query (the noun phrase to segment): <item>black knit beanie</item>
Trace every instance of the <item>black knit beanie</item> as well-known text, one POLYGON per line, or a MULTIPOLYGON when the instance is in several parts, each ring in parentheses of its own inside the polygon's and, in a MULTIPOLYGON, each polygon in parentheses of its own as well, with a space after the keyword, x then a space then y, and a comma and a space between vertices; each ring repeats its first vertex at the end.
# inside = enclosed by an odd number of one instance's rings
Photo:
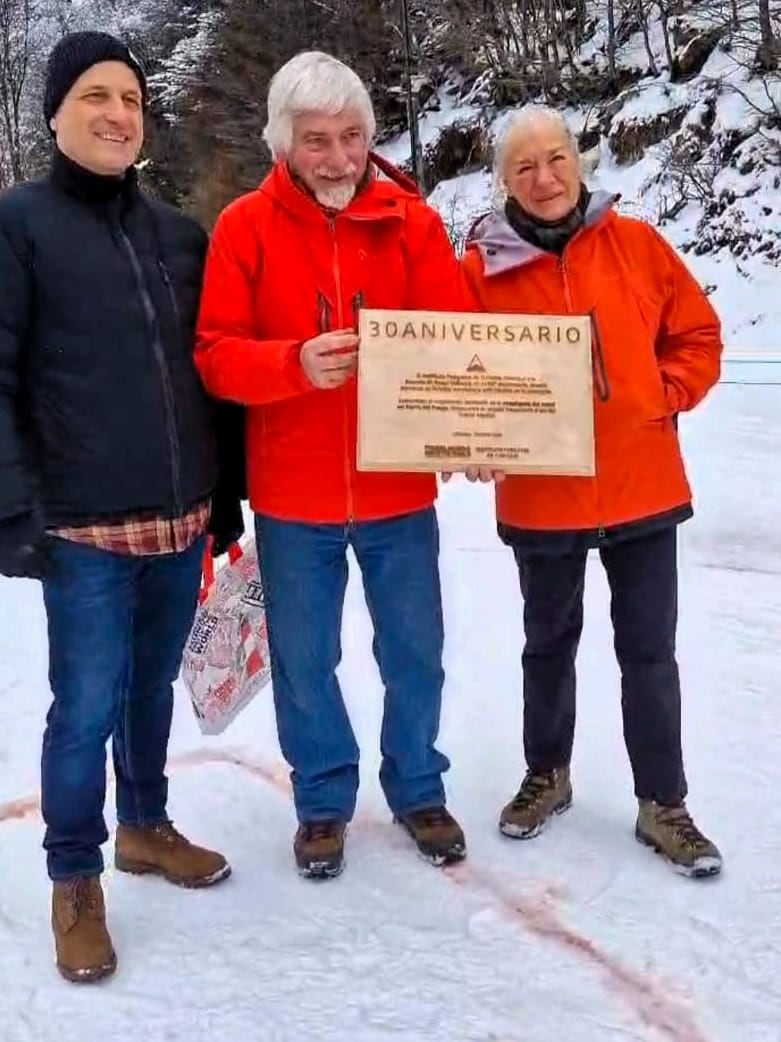
POLYGON ((49 55, 46 70, 43 109, 47 125, 58 110, 65 96, 79 77, 93 65, 106 61, 118 61, 126 63, 137 77, 141 88, 143 104, 146 108, 148 96, 146 76, 139 60, 121 40, 107 33, 92 31, 73 32, 60 39, 49 55))

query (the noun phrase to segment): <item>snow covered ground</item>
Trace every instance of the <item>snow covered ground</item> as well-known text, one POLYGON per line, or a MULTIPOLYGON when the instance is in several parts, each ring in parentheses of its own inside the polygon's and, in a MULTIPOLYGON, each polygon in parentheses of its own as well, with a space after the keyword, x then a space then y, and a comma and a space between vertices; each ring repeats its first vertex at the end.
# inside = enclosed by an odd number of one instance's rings
POLYGON ((575 805, 545 835, 524 844, 500 837, 495 818, 521 777, 519 667, 521 605, 510 556, 493 534, 490 490, 457 482, 442 490, 441 511, 448 676, 441 744, 454 763, 448 778, 451 805, 467 827, 469 861, 443 874, 419 860, 389 820, 376 780, 381 691, 371 653, 369 623, 355 574, 348 590, 342 679, 364 753, 359 814, 349 836, 347 871, 339 880, 319 885, 300 880, 293 871, 290 845, 295 822, 276 740, 268 688, 221 739, 202 739, 180 690, 171 751, 172 813, 182 829, 227 851, 235 868, 233 879, 211 892, 183 892, 160 881, 107 874, 110 923, 120 957, 119 972, 107 985, 82 990, 61 982, 53 966, 41 829, 35 803, 40 735, 49 696, 41 598, 35 584, 0 582, 0 1037, 5 1042, 110 1042, 142 1033, 153 1042, 389 1042, 394 1039, 440 1042, 778 1042, 781 1019, 781 885, 780 718, 777 705, 781 634, 781 501, 777 457, 781 426, 778 387, 723 385, 682 426, 699 513, 682 531, 680 656, 685 690, 685 743, 693 812, 723 848, 727 866, 721 879, 700 884, 680 878, 632 838, 634 806, 620 727, 618 680, 611 649, 606 585, 597 561, 592 562, 587 595, 587 620, 580 658, 580 712, 574 769, 575 805))

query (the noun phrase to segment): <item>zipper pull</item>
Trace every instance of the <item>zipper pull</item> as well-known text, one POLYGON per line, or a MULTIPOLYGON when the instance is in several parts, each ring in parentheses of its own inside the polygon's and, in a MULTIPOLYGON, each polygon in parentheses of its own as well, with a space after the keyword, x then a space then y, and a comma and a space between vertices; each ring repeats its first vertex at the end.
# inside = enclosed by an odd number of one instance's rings
POLYGON ((360 310, 364 307, 365 299, 363 291, 358 291, 354 296, 352 301, 353 319, 354 329, 357 334, 359 326, 360 310))
POLYGON ((317 296, 318 324, 318 332, 322 334, 331 330, 331 307, 329 302, 325 295, 319 290, 317 296))

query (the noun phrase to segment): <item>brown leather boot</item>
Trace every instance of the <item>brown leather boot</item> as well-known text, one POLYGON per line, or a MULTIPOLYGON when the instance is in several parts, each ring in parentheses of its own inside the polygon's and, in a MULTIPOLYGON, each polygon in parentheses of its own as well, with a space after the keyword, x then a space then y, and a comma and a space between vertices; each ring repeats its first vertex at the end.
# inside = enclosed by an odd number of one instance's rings
POLYGON ((62 976, 71 982, 90 983, 111 975, 116 969, 117 959, 106 927, 104 897, 99 875, 73 878, 53 883, 52 904, 52 925, 55 942, 57 967, 62 976))
POLYGON ((115 866, 120 871, 136 874, 153 874, 161 876, 170 882, 188 888, 201 888, 213 885, 227 878, 231 872, 231 867, 222 854, 194 845, 182 835, 169 822, 151 826, 138 827, 120 824, 117 829, 115 844, 115 866))
POLYGON ((304 878, 322 880, 337 877, 344 869, 344 847, 346 828, 346 823, 336 819, 300 822, 294 840, 294 854, 299 874, 304 878))
POLYGON ((432 864, 438 867, 462 861, 466 856, 466 841, 461 827, 444 806, 435 806, 410 812, 395 819, 413 839, 421 856, 432 864))

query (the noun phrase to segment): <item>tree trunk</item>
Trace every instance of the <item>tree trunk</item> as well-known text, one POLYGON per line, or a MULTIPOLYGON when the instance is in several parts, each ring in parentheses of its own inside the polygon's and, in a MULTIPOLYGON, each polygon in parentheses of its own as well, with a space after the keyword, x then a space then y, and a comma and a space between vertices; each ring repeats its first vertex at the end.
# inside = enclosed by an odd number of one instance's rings
POLYGON ((675 79, 677 70, 676 63, 671 47, 668 22, 669 18, 669 13, 667 7, 667 0, 658 0, 657 4, 659 12, 666 58, 672 79, 675 79))
POLYGON ((640 22, 645 48, 649 64, 649 71, 652 76, 658 76, 659 72, 650 43, 648 28, 647 10, 645 5, 644 0, 636 0, 638 17, 640 22))
POLYGON ((769 0, 758 0, 759 8, 760 42, 758 54, 758 62, 760 69, 767 72, 775 70, 777 66, 776 42, 774 36, 770 12, 769 0))
POLYGON ((608 70, 609 77, 612 87, 616 86, 617 82, 616 59, 615 15, 614 0, 607 0, 607 13, 608 33, 607 48, 608 70))

